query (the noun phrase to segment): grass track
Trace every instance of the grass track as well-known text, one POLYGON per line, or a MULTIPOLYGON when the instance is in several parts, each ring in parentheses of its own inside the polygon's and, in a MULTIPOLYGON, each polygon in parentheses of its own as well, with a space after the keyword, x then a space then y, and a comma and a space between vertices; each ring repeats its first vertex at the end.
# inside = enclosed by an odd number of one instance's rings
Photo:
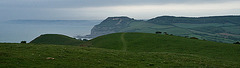
POLYGON ((121 39, 123 46, 123 51, 127 51, 127 45, 124 37, 125 33, 122 33, 121 35, 121 39))

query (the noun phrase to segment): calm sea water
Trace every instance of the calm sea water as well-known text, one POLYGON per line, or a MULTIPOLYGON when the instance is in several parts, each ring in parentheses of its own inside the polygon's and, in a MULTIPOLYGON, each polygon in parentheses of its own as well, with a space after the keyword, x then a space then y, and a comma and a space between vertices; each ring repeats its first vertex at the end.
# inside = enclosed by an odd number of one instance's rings
POLYGON ((79 35, 85 35, 90 34, 90 30, 91 30, 93 26, 98 24, 102 21, 98 20, 16 20, 12 21, 2 22, 0 24, 0 41, 1 43, 5 42, 10 43, 18 43, 21 41, 25 41, 29 42, 35 38, 41 35, 42 34, 61 34, 66 35, 72 37, 79 35))

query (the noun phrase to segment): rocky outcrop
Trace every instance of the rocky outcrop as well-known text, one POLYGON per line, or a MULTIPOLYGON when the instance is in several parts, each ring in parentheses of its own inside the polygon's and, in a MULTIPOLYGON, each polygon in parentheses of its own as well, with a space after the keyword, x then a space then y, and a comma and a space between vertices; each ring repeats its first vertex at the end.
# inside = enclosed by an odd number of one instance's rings
POLYGON ((119 32, 121 29, 128 27, 129 23, 132 23, 130 22, 134 21, 134 19, 127 17, 108 17, 108 18, 104 20, 104 21, 97 25, 93 27, 91 31, 91 35, 90 36, 94 38, 95 37, 108 34, 113 33, 119 32))

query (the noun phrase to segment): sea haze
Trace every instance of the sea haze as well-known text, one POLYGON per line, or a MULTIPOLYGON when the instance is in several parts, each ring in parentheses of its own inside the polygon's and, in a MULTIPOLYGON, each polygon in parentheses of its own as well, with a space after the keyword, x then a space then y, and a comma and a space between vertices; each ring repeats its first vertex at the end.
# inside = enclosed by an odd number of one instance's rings
POLYGON ((100 20, 10 20, 12 21, 2 22, 0 24, 0 42, 17 43, 18 43, 21 41, 25 41, 29 42, 35 38, 42 34, 62 34, 73 37, 79 35, 85 35, 90 34, 90 31, 94 25, 98 24, 102 21, 100 20))

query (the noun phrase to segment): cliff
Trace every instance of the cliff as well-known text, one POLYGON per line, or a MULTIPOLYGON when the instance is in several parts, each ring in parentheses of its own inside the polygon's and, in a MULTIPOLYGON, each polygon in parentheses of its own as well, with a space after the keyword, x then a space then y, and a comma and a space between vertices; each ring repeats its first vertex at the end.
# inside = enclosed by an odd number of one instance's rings
POLYGON ((134 21, 134 19, 127 17, 109 17, 103 21, 99 24, 93 27, 91 31, 91 35, 89 36, 95 37, 108 34, 113 33, 119 32, 121 29, 128 27, 129 24, 134 21))

